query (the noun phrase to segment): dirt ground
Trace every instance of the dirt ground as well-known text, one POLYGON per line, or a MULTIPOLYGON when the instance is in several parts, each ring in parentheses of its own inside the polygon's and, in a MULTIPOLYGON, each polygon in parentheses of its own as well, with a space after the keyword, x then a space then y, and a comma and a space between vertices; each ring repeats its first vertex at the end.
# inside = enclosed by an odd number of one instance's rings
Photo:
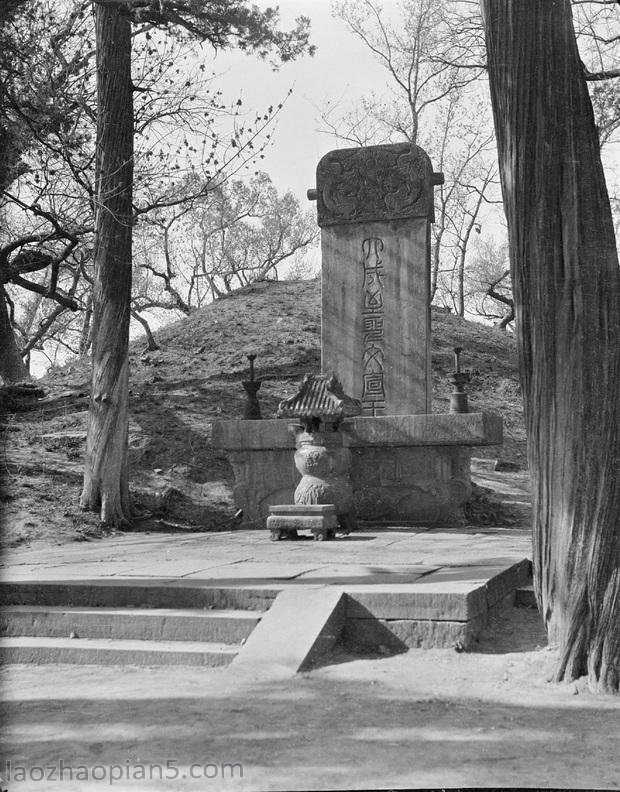
POLYGON ((231 670, 41 667, 14 666, 3 669, 3 770, 16 768, 65 767, 64 781, 4 783, 10 791, 25 789, 94 790, 108 786, 121 790, 181 789, 266 790, 503 787, 616 789, 620 788, 620 703, 616 698, 591 696, 584 681, 560 686, 546 682, 555 654, 544 646, 545 640, 536 610, 522 608, 508 611, 489 628, 474 652, 458 653, 452 650, 414 650, 392 657, 354 659, 341 647, 321 667, 291 679, 239 678, 231 670), (100 776, 105 772, 105 781, 69 780, 67 766, 100 776))

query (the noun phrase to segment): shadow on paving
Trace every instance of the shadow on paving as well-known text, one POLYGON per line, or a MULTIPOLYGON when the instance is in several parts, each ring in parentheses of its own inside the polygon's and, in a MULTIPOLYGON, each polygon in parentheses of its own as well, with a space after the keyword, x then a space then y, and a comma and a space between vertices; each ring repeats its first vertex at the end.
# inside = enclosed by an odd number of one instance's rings
POLYGON ((164 765, 171 758, 181 767, 197 763, 241 762, 246 783, 252 784, 252 771, 261 768, 261 788, 265 788, 265 779, 290 778, 290 788, 319 788, 312 778, 327 782, 339 777, 345 789, 364 778, 371 787, 394 778, 415 778, 418 773, 462 771, 465 786, 489 780, 488 771, 504 786, 583 785, 598 787, 613 783, 609 760, 600 767, 601 756, 614 756, 618 738, 618 712, 593 706, 522 706, 472 698, 429 697, 363 683, 336 681, 306 677, 287 684, 264 683, 212 695, 198 690, 193 697, 130 698, 116 700, 79 698, 23 700, 3 704, 3 722, 9 735, 3 746, 3 756, 14 764, 53 765, 62 757, 65 765, 123 765, 128 760, 164 765))

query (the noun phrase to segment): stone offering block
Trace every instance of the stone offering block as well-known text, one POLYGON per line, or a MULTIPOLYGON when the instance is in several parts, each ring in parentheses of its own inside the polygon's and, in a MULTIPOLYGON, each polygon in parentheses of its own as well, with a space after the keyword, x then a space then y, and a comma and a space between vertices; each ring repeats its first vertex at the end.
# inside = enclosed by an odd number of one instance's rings
POLYGON ((362 414, 366 416, 401 415, 428 413, 431 407, 429 274, 430 270, 430 223, 433 218, 433 173, 429 158, 421 148, 407 143, 331 151, 323 157, 317 167, 317 209, 322 243, 322 372, 337 372, 345 391, 362 402, 362 414))
POLYGON ((304 505, 287 504, 270 506, 267 521, 267 527, 270 532, 272 542, 284 538, 296 538, 299 530, 310 530, 316 539, 320 541, 327 539, 334 538, 338 522, 334 504, 304 505))

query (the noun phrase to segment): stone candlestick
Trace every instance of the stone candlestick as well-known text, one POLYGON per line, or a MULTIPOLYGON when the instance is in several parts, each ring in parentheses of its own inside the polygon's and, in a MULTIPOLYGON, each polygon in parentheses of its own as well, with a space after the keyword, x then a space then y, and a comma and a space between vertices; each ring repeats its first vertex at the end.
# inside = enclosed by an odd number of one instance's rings
POLYGON ((360 402, 346 395, 337 377, 331 375, 306 375, 296 394, 280 403, 278 410, 279 417, 296 419, 296 423, 291 426, 296 438, 295 464, 302 477, 294 493, 294 501, 297 506, 333 504, 342 533, 348 533, 355 529, 355 519, 353 509, 353 492, 350 478, 351 456, 345 434, 340 428, 344 420, 360 413, 361 407, 360 402))
POLYGON ((249 420, 261 420, 262 418, 257 393, 261 386, 262 382, 255 379, 254 370, 254 360, 257 358, 255 354, 246 355, 250 365, 250 379, 241 382, 246 393, 247 397, 244 413, 244 419, 249 420))
POLYGON ((455 364, 455 370, 452 375, 451 380, 454 386, 454 389, 450 397, 450 413, 468 413, 468 397, 464 390, 464 384, 470 380, 470 373, 461 371, 460 366, 460 356, 462 349, 461 347, 454 348, 455 364))

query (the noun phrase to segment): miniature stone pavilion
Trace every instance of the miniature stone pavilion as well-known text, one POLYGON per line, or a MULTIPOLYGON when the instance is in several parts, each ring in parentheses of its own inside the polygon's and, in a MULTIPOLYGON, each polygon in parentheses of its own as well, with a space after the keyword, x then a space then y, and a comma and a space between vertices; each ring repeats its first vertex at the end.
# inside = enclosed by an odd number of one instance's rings
MULTIPOLYGON (((308 194, 317 200, 318 221, 322 234, 322 373, 336 375, 349 396, 361 402, 361 415, 347 419, 341 428, 351 455, 351 476, 355 513, 359 519, 383 522, 441 523, 458 520, 471 491, 470 466, 471 447, 502 443, 502 418, 489 413, 431 414, 430 356, 430 225, 433 221, 433 183, 439 183, 426 153, 416 145, 402 144, 335 150, 322 157, 317 168, 317 187, 308 194)), ((213 424, 213 444, 226 451, 235 475, 234 495, 237 506, 243 509, 245 526, 264 527, 270 505, 291 503, 299 478, 293 459, 295 440, 285 419, 221 421, 213 424)))

